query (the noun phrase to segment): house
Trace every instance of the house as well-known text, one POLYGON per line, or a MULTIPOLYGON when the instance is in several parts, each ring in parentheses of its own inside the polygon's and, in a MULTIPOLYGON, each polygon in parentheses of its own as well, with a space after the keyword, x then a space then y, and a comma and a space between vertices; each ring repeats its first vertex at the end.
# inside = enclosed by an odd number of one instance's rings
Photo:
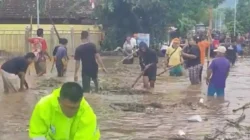
MULTIPOLYGON (((50 14, 56 24, 68 23, 71 24, 82 24, 87 25, 94 24, 95 20, 91 19, 91 15, 93 11, 89 2, 90 1, 76 3, 72 0, 40 0, 40 23, 43 24, 49 24, 51 23, 48 17, 48 14, 50 14)), ((0 0, 0 24, 29 24, 30 20, 30 17, 36 18, 37 12, 36 8, 37 10, 36 0, 0 0)), ((36 20, 33 20, 33 23, 36 24, 36 20)))

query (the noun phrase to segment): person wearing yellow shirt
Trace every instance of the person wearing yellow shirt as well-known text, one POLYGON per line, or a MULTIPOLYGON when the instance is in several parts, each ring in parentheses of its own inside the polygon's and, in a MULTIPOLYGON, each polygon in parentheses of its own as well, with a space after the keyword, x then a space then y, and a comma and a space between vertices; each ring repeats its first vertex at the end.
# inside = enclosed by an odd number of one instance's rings
POLYGON ((173 67, 170 71, 170 76, 182 76, 182 68, 181 64, 183 63, 182 54, 182 48, 180 46, 180 39, 176 38, 175 37, 172 41, 171 46, 167 48, 166 53, 166 63, 167 67, 173 67))
POLYGON ((77 83, 73 82, 68 82, 63 84, 61 88, 55 89, 51 94, 44 97, 37 103, 34 109, 30 120, 29 131, 29 137, 33 140, 100 140, 100 134, 95 113, 94 112, 83 96, 83 90, 81 86, 77 83))

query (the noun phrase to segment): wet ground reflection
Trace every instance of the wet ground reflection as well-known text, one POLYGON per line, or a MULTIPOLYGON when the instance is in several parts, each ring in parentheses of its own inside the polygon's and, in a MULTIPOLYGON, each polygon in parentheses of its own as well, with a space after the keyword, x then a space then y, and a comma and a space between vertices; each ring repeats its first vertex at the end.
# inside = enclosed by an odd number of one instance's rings
MULTIPOLYGON (((134 90, 129 89, 140 72, 136 61, 135 65, 118 66, 114 65, 121 59, 117 57, 106 57, 104 61, 109 72, 109 74, 100 73, 100 83, 102 91, 98 94, 86 94, 86 98, 93 107, 98 116, 103 140, 156 140, 169 139, 178 133, 179 130, 183 130, 191 140, 197 140, 203 139, 204 135, 209 134, 216 128, 220 128, 226 123, 225 118, 235 118, 239 116, 241 112, 234 114, 231 110, 247 103, 250 96, 249 91, 250 74, 248 70, 250 58, 243 58, 239 60, 235 67, 232 68, 227 84, 225 101, 211 99, 207 99, 205 95, 207 87, 205 83, 198 86, 191 86, 187 76, 176 78, 169 77, 165 74, 158 78, 155 89, 152 94, 141 91, 141 85, 140 81, 136 86, 134 90), (131 105, 126 107, 142 107, 142 111, 133 110, 129 111, 119 110, 109 106, 112 104, 116 104, 131 105), (191 123, 186 120, 193 115, 200 115, 205 121, 198 123, 191 123), (205 105, 199 105, 200 98, 205 98, 205 105), (142 106, 156 103, 163 107, 142 106)), ((48 64, 49 73, 44 77, 37 78, 31 69, 31 75, 26 76, 32 88, 28 91, 24 93, 8 94, 9 95, 1 94, 0 99, 0 139, 10 139, 26 140, 28 139, 26 130, 31 109, 36 101, 41 96, 48 94, 56 86, 60 86, 60 82, 56 83, 53 79, 63 82, 64 81, 73 81, 74 64, 73 61, 69 65, 66 78, 55 78, 56 72, 50 73, 51 64, 48 64), (45 84, 41 84, 41 80, 45 84)), ((245 111, 247 117, 243 124, 249 124, 250 119, 250 115, 249 111, 245 111)), ((0 84, 0 89, 2 89, 2 84, 0 84)))

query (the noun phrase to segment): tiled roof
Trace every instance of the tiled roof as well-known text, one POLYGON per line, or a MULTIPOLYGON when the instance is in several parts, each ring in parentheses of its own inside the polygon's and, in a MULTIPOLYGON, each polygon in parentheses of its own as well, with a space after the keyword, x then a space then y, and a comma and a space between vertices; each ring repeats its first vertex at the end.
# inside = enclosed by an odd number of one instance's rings
MULTIPOLYGON (((74 0, 40 0, 41 2, 44 1, 43 6, 44 4, 44 9, 41 13, 40 17, 43 18, 47 18, 43 11, 49 12, 53 19, 54 18, 65 18, 76 17, 80 18, 87 17, 92 13, 91 6, 89 3, 85 3, 77 6, 77 8, 74 8, 74 12, 70 12, 68 15, 66 11, 71 5, 72 7, 72 1, 74 0)), ((0 5, 1 3, 0 10, 0 18, 27 18, 31 16, 36 17, 36 0, 0 0, 0 5)))

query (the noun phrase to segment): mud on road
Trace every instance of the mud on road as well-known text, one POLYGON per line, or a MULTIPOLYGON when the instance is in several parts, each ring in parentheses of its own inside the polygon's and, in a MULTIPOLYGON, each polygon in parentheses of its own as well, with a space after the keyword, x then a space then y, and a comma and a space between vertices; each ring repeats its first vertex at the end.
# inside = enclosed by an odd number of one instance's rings
MULTIPOLYGON (((207 99, 205 95, 207 86, 204 83, 197 86, 191 86, 187 76, 176 78, 169 77, 167 73, 157 78, 156 89, 150 92, 143 91, 141 82, 140 80, 133 90, 131 86, 136 78, 140 73, 138 62, 132 65, 114 65, 122 58, 112 57, 106 57, 104 61, 109 73, 105 74, 100 71, 99 77, 100 85, 100 93, 85 94, 86 99, 93 107, 98 117, 103 140, 165 140, 170 139, 175 140, 180 139, 203 140, 206 135, 212 135, 219 130, 223 130, 224 126, 228 123, 227 119, 237 119, 241 114, 241 112, 233 113, 232 110, 248 102, 249 94, 249 89, 250 73, 245 69, 248 69, 250 59, 246 58, 241 59, 231 71, 227 84, 226 95, 225 100, 221 100, 207 99), (186 119, 194 115, 200 115, 203 121, 190 123, 186 119), (187 134, 181 137, 179 135, 180 130, 187 134), (199 103, 200 98, 204 98, 204 104, 199 103)), ((24 93, 6 94, 0 94, 0 140, 10 139, 26 140, 28 139, 27 133, 28 121, 31 111, 38 99, 50 93, 54 88, 58 87, 64 82, 73 80, 74 65, 73 60, 68 67, 67 76, 63 78, 56 78, 56 71, 49 73, 44 77, 36 77, 33 69, 30 75, 26 75, 29 83, 32 88, 24 93)), ((242 136, 247 136, 247 129, 238 131, 236 128, 232 127, 233 129, 228 128, 226 133, 231 132, 228 135, 232 134, 231 139, 237 135, 242 136)), ((250 114, 248 110, 245 110, 246 117, 241 124, 248 126, 250 119, 250 114)), ((48 64, 48 69, 50 69, 52 64, 48 64)), ((2 85, 0 82, 0 89, 2 89, 2 85)), ((239 138, 243 140, 248 138, 239 138)))

